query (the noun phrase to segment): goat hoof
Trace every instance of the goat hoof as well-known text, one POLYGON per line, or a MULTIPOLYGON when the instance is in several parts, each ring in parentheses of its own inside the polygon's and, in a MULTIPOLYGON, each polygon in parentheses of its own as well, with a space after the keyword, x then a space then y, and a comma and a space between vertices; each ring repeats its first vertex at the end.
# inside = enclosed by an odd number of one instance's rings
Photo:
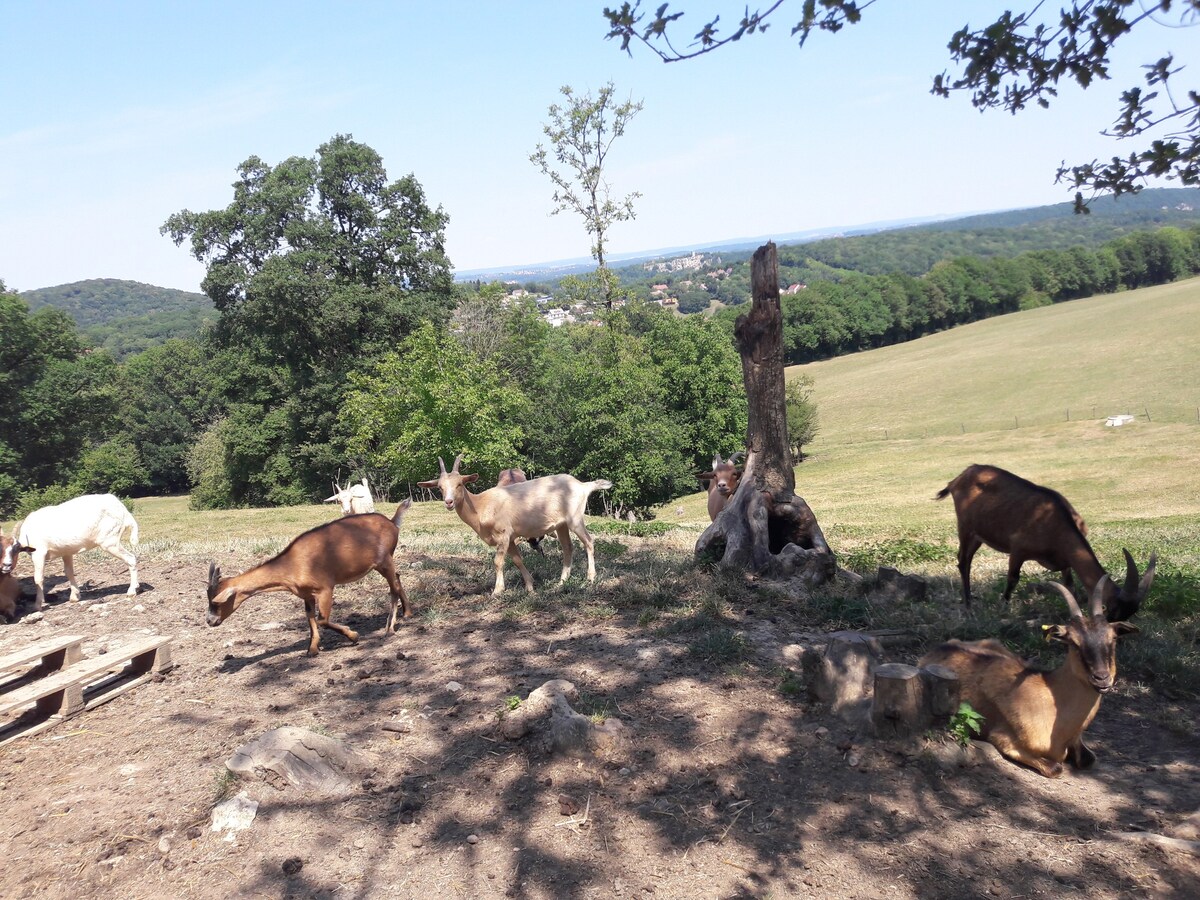
POLYGON ((352 643, 357 643, 359 639, 358 633, 353 631, 349 631, 346 635, 347 639, 352 643))
POLYGON ((310 648, 306 654, 307 657, 312 658, 317 656, 320 651, 316 648, 310 648))

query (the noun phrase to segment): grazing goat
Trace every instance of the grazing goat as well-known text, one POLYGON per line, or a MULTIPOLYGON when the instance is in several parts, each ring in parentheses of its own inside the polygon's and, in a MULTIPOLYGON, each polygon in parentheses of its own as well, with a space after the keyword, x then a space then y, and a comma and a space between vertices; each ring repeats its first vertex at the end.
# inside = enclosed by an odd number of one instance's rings
MULTIPOLYGON (((940 500, 952 494, 957 518, 959 542, 958 560, 964 604, 970 606, 970 570, 973 557, 982 544, 1010 555, 1004 599, 1009 600, 1018 581, 1022 564, 1031 559, 1051 570, 1061 570, 1064 583, 1070 587, 1072 569, 1090 595, 1106 574, 1087 540, 1086 524, 1066 499, 1056 491, 1035 484, 998 467, 972 464, 935 496, 940 500)), ((1105 605, 1109 621, 1126 620, 1133 616, 1147 595, 1154 577, 1156 555, 1152 553, 1145 573, 1141 578, 1129 551, 1124 551, 1128 571, 1123 589, 1105 581, 1105 605)))
POLYGON ((971 642, 952 640, 934 649, 919 662, 922 667, 937 663, 958 674, 962 698, 984 717, 981 736, 994 745, 1002 755, 1051 778, 1061 776, 1065 760, 1077 768, 1088 768, 1095 762, 1095 753, 1083 743, 1083 734, 1099 710, 1101 695, 1112 689, 1117 670, 1116 645, 1118 637, 1139 630, 1127 621, 1107 622, 1103 613, 1103 596, 1108 577, 1103 575, 1091 593, 1090 617, 1084 616, 1070 590, 1059 584, 1049 585, 1061 592, 1072 615, 1067 625, 1045 626, 1047 639, 1067 644, 1067 658, 1057 670, 1046 672, 1029 668, 1018 656, 994 639, 971 642))
POLYGON ((406 618, 412 616, 408 598, 397 576, 393 559, 398 540, 399 525, 412 503, 407 499, 400 504, 392 518, 376 513, 341 518, 304 532, 273 558, 236 576, 222 578, 219 567, 210 562, 207 590, 208 606, 206 621, 209 626, 218 626, 252 596, 261 592, 287 591, 303 600, 311 637, 307 656, 315 656, 319 651, 319 625, 336 631, 355 644, 359 638, 357 632, 330 620, 335 586, 358 581, 370 571, 378 571, 387 581, 392 595, 386 630, 388 635, 395 633, 398 601, 406 618))
POLYGON ((15 619, 17 603, 20 595, 20 588, 18 578, 13 574, 19 552, 32 552, 32 548, 23 545, 13 537, 6 537, 0 528, 0 614, 8 621, 15 619))
POLYGON ((540 537, 554 530, 562 549, 563 561, 560 583, 569 579, 572 561, 571 533, 579 538, 587 554, 589 582, 595 579, 593 540, 585 525, 584 513, 588 497, 593 491, 612 488, 612 482, 602 479, 584 483, 567 474, 547 476, 471 494, 464 486, 478 480, 477 474, 461 475, 458 470, 462 458, 459 453, 450 472, 446 471, 443 460, 439 457, 439 479, 417 483, 423 487, 441 489, 446 508, 457 512, 460 518, 473 529, 486 544, 496 548, 495 558, 496 578, 493 596, 501 595, 505 586, 503 569, 506 555, 511 558, 521 573, 527 591, 534 592, 533 580, 523 561, 517 542, 518 538, 540 537))
POLYGON ((111 494, 80 496, 55 506, 41 508, 30 514, 18 528, 17 535, 20 544, 38 549, 31 551, 36 589, 35 609, 40 610, 44 604, 44 570, 46 559, 61 556, 70 588, 70 600, 78 602, 80 595, 74 572, 73 556, 81 551, 98 547, 127 564, 131 576, 127 595, 134 596, 139 588, 136 556, 121 547, 121 539, 126 531, 130 532, 130 545, 135 548, 138 543, 138 524, 117 497, 111 494))
POLYGON ((699 478, 708 481, 707 506, 710 520, 714 521, 732 497, 738 486, 743 470, 736 468, 737 461, 744 453, 739 451, 732 454, 727 461, 722 461, 718 451, 714 454, 711 471, 700 473, 699 478))
POLYGON ((367 479, 364 475, 360 484, 352 485, 348 483, 345 489, 340 488, 336 482, 332 483, 336 493, 331 498, 326 498, 323 502, 336 502, 340 504, 344 515, 367 513, 375 512, 374 502, 369 487, 367 479))

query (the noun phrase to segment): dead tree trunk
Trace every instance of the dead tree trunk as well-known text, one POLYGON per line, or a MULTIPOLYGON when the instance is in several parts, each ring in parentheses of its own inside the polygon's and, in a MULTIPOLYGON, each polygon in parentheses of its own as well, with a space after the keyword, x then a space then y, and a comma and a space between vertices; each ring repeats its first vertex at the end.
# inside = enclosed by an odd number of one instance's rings
POLYGON ((805 501, 794 494, 795 482, 786 422, 781 314, 776 247, 771 242, 756 250, 752 262, 752 309, 735 321, 735 339, 742 361, 748 405, 747 459, 740 483, 735 495, 696 543, 696 555, 719 554, 721 565, 776 577, 800 576, 813 585, 830 580, 836 573, 836 558, 826 542, 816 518, 805 501))

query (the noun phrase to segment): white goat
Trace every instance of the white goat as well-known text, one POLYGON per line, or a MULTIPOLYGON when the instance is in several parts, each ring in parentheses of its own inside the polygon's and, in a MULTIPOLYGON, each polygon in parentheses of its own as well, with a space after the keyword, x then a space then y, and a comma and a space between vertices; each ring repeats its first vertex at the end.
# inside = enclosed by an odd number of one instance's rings
POLYGON ((332 483, 336 492, 334 496, 328 498, 323 502, 339 502, 344 515, 367 513, 375 512, 374 502, 368 484, 368 479, 364 476, 360 484, 352 485, 348 483, 345 489, 339 487, 336 482, 332 483))
POLYGON ((506 555, 511 557, 521 574, 527 591, 534 592, 533 580, 523 561, 517 542, 518 538, 537 538, 552 531, 556 534, 564 556, 560 582, 565 582, 570 576, 572 560, 571 533, 575 534, 584 546, 588 561, 588 581, 595 580, 593 540, 585 525, 584 512, 589 495, 596 490, 607 490, 613 484, 604 478, 584 483, 567 474, 547 476, 471 494, 464 486, 478 480, 477 474, 459 475, 460 453, 449 473, 439 456, 439 479, 417 483, 424 488, 440 488, 446 508, 454 510, 488 545, 496 548, 495 560, 496 580, 493 595, 501 595, 505 586, 503 569, 506 555))
POLYGON ((70 599, 78 602, 80 595, 74 572, 73 557, 77 552, 98 547, 126 563, 130 572, 129 596, 136 595, 139 586, 136 556, 121 547, 121 539, 127 529, 130 533, 130 545, 136 548, 138 541, 138 525, 120 500, 112 494, 81 496, 55 506, 41 508, 30 514, 17 529, 18 542, 33 549, 29 551, 32 558, 37 595, 35 610, 44 606, 44 567, 47 559, 61 556, 70 586, 70 599))

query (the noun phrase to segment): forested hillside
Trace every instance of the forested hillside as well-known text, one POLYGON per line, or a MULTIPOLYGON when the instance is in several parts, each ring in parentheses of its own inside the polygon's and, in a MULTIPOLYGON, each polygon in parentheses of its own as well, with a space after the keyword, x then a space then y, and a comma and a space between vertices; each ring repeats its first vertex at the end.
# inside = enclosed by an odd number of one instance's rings
POLYGON ((109 350, 117 359, 156 346, 172 338, 189 338, 198 335, 205 321, 215 321, 216 317, 211 300, 203 294, 159 287, 132 281, 115 279, 90 279, 85 281, 20 292, 21 296, 32 312, 44 307, 59 309, 71 316, 85 338, 94 345, 109 350))

